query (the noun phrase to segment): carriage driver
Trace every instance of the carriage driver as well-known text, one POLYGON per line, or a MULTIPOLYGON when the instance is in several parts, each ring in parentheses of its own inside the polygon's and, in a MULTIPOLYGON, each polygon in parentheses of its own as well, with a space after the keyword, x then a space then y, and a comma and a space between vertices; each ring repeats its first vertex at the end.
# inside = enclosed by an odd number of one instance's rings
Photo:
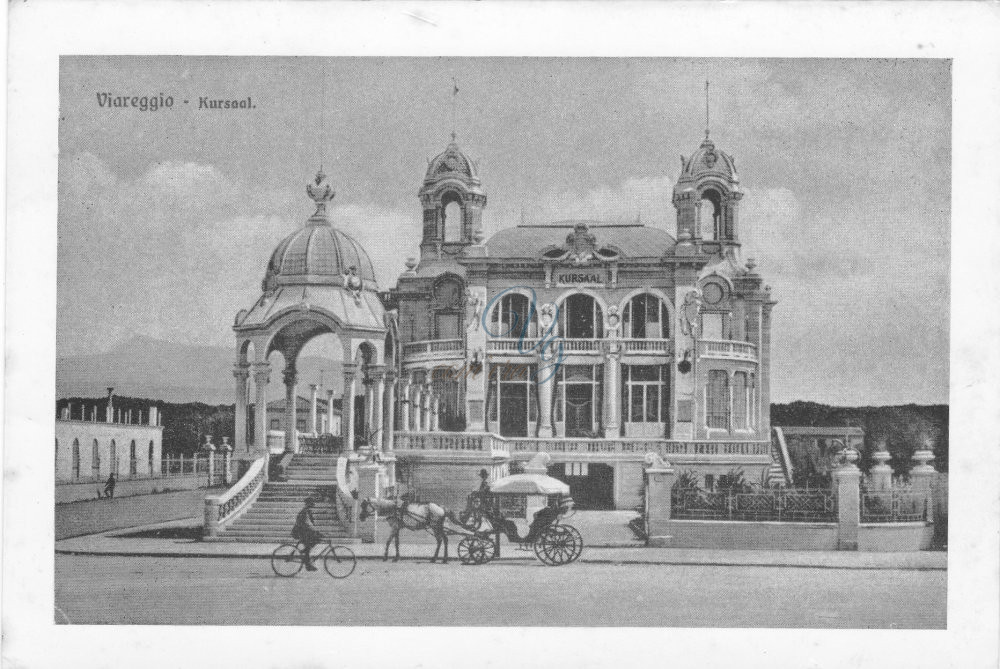
POLYGON ((310 552, 313 547, 322 541, 323 535, 316 529, 313 511, 316 500, 312 497, 306 497, 305 506, 298 514, 291 533, 292 537, 303 544, 304 565, 307 570, 316 572, 317 568, 312 563, 310 552))

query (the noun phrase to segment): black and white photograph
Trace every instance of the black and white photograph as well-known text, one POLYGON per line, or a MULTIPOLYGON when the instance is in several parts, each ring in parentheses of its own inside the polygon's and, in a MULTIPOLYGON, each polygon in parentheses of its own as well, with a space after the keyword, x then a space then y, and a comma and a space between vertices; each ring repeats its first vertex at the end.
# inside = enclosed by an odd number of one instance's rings
MULTIPOLYGON (((604 661, 555 658, 561 634, 576 647, 592 635, 733 631, 784 635, 838 633, 957 634, 955 569, 978 544, 994 575, 979 586, 996 590, 995 499, 974 513, 963 499, 996 442, 994 388, 976 380, 996 367, 995 317, 979 324, 994 337, 975 348, 964 325, 970 309, 992 312, 997 280, 975 281, 996 260, 972 261, 996 244, 996 198, 956 187, 970 168, 957 147, 960 59, 928 42, 922 54, 685 55, 678 53, 493 52, 446 48, 395 53, 373 47, 317 56, 311 48, 262 52, 61 49, 48 57, 55 189, 36 246, 52 265, 42 268, 45 374, 33 375, 34 427, 5 449, 31 451, 37 550, 48 567, 40 625, 56 636, 80 626, 128 635, 173 629, 224 634, 263 630, 257 641, 328 631, 342 648, 357 628, 368 640, 475 633, 438 659, 449 664, 470 653, 494 667, 520 638, 538 643, 529 666, 605 666, 604 661), (987 405, 976 419, 951 410, 971 387, 987 405), (965 540, 976 524, 991 537, 965 540)), ((18 328, 28 286, 23 271, 9 286, 8 330, 18 328)), ((270 659, 265 666, 345 666, 346 658, 325 647, 312 659, 270 659)), ((413 31, 440 30, 445 16, 413 7, 403 13, 413 31)), ((786 648, 780 666, 833 666, 805 649, 786 648)), ((359 666, 428 666, 403 648, 381 664, 370 654, 359 666)), ((8 235, 8 277, 25 262, 19 235, 8 235)), ((909 660, 907 666, 993 666, 987 651, 954 665, 909 660)), ((27 359, 13 355, 8 338, 7 396, 27 359)), ((996 102, 995 67, 982 81, 996 102)))

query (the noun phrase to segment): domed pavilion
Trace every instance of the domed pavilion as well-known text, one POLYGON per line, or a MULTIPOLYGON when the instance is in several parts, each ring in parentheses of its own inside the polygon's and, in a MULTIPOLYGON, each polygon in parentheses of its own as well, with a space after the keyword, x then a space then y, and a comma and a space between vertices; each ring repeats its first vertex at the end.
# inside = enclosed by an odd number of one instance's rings
POLYGON ((238 312, 233 327, 236 338, 236 404, 235 427, 236 452, 245 458, 259 457, 267 448, 266 436, 268 432, 267 399, 273 371, 268 357, 277 350, 286 362, 281 376, 285 387, 284 443, 286 452, 297 452, 296 413, 297 359, 307 343, 318 335, 335 334, 341 345, 344 364, 342 435, 347 451, 354 448, 358 435, 370 435, 370 447, 381 449, 382 426, 392 412, 384 411, 387 363, 392 367, 393 334, 379 294, 373 264, 361 244, 335 225, 327 208, 336 194, 321 170, 305 190, 317 208, 301 227, 280 242, 272 254, 263 279, 261 295, 251 307, 238 312), (252 447, 248 436, 249 379, 252 373, 256 391, 252 447), (355 408, 359 380, 365 388, 362 425, 356 425, 355 408))

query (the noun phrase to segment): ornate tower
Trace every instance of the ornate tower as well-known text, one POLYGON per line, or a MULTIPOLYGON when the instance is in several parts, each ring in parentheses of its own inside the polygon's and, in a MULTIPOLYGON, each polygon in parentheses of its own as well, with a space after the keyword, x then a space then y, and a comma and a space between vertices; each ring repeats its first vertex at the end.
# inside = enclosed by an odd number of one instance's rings
POLYGON ((476 234, 482 228, 482 211, 486 204, 487 199, 480 182, 475 164, 463 153, 455 142, 454 132, 451 142, 444 151, 429 162, 423 185, 419 192, 423 211, 423 234, 420 248, 422 261, 444 259, 456 256, 464 249, 474 242, 476 234))
POLYGON ((677 238, 679 242, 692 242, 710 253, 728 250, 739 246, 738 231, 738 214, 739 202, 743 195, 733 157, 716 148, 706 129, 706 136, 697 151, 688 158, 681 156, 682 172, 674 188, 673 203, 677 211, 677 238))

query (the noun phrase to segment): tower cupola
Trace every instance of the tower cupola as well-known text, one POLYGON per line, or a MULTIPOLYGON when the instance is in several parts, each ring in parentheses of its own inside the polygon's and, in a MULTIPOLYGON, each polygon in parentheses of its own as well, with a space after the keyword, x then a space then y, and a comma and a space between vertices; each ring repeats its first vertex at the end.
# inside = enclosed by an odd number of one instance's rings
POLYGON ((721 247, 738 246, 738 204, 743 195, 733 156, 717 148, 706 129, 706 137, 697 150, 689 157, 681 156, 681 174, 674 188, 673 203, 677 211, 677 225, 678 241, 689 241, 701 244, 717 244, 721 247))
POLYGON ((458 147, 453 132, 451 141, 445 150, 430 161, 419 195, 423 211, 423 231, 421 245, 421 257, 425 258, 429 252, 437 257, 456 255, 467 246, 474 243, 476 235, 482 228, 482 212, 488 198, 482 188, 476 164, 458 147))

